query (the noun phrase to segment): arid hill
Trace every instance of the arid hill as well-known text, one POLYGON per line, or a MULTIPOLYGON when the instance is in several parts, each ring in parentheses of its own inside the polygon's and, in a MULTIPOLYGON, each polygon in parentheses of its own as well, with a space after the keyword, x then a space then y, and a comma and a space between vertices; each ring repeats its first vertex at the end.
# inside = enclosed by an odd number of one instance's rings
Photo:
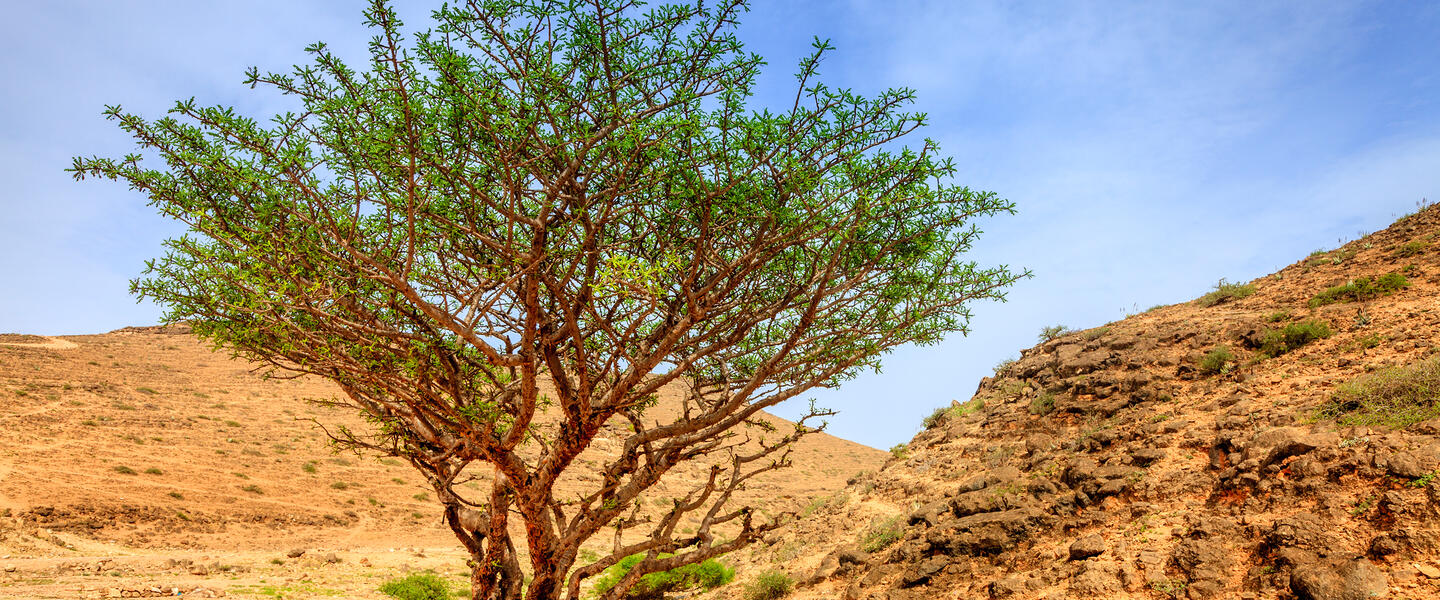
POLYGON ((1382 231, 1304 260, 1245 285, 1226 284, 1197 301, 1159 307, 1101 327, 1063 334, 1027 350, 981 383, 972 400, 937 412, 924 430, 878 472, 855 478, 846 490, 815 503, 808 516, 748 552, 740 583, 770 569, 784 570, 799 583, 795 599, 1065 598, 1126 599, 1202 598, 1348 600, 1366 598, 1440 598, 1440 317, 1440 207, 1430 206, 1382 231))
MULTIPOLYGON (((182 327, 124 329, 104 335, 55 337, 0 335, 0 556, 0 598, 67 598, 141 594, 172 596, 175 589, 195 596, 380 598, 378 583, 406 570, 429 568, 465 581, 464 555, 420 476, 396 460, 332 452, 319 425, 365 427, 357 416, 304 401, 335 396, 339 390, 319 379, 264 379, 249 365, 212 350, 182 327)), ((813 497, 837 491, 857 471, 878 468, 888 456, 881 451, 822 434, 806 437, 792 455, 794 467, 757 478, 738 498, 773 513, 805 506, 813 497)), ((651 495, 657 512, 671 489, 677 494, 707 473, 701 464, 673 470, 651 495)), ((582 465, 602 461, 621 434, 619 430, 584 454, 582 465)), ((585 484, 589 476, 580 468, 571 484, 585 484)), ((660 412, 674 398, 662 394, 660 412)), ((593 539, 596 551, 611 542, 593 539)))

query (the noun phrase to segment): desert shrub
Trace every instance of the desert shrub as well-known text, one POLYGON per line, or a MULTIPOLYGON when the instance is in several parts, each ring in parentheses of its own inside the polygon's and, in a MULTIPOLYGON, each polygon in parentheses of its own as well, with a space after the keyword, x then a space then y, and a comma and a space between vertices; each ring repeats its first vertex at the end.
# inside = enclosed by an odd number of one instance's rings
POLYGON ((1228 346, 1218 346, 1205 355, 1199 362, 1199 369, 1202 373, 1209 374, 1215 374, 1223 372, 1227 370, 1227 365, 1231 364, 1235 361, 1235 357, 1228 346))
POLYGON ((144 470, 144 473, 148 474, 157 475, 163 475, 163 470, 155 467, 149 467, 144 470))
POLYGON ((800 513, 801 518, 807 517, 819 511, 828 507, 832 509, 842 507, 847 503, 849 499, 848 495, 843 492, 836 492, 830 495, 814 498, 800 513))
POLYGON ((400 600, 452 600, 453 594, 451 583, 447 580, 433 573, 426 572, 412 574, 402 578, 392 579, 382 584, 379 588, 379 592, 400 600))
POLYGON ((897 515, 874 523, 861 535, 861 548, 866 552, 873 553, 888 547, 899 541, 903 537, 905 521, 904 515, 897 515))
POLYGON ((1055 407, 1055 399, 1053 394, 1049 392, 1043 392, 1032 399, 1028 407, 1028 411, 1032 414, 1039 415, 1045 415, 1051 413, 1055 407))
POLYGON ((1043 327, 1038 335, 1038 339, 1042 342, 1052 341, 1072 331, 1066 326, 1057 324, 1052 326, 1043 327))
POLYGON ((1313 319, 1292 323, 1280 329, 1272 330, 1266 334, 1261 343, 1260 353, 1265 356, 1273 358, 1294 350, 1311 342, 1320 339, 1328 338, 1332 333, 1328 324, 1324 321, 1313 319))
POLYGON ((789 595, 794 584, 793 579, 782 571, 769 571, 762 574, 744 588, 743 600, 778 600, 789 595))
POLYGON ((897 459, 904 459, 908 454, 908 446, 904 443, 893 445, 889 450, 893 457, 897 459))
POLYGON ((1319 410, 1318 418, 1333 419, 1346 426, 1382 426, 1399 429, 1440 416, 1440 356, 1412 365, 1383 369, 1339 386, 1328 403, 1319 410))
POLYGON ((136 474, 136 471, 130 467, 121 465, 113 468, 114 471, 121 474, 132 475, 136 474))
POLYGON ((1394 252, 1395 256, 1402 258, 1409 258, 1421 254, 1428 248, 1428 244, 1424 242, 1416 240, 1396 247, 1394 252))
POLYGON ((1084 339, 1088 341, 1094 341, 1106 335, 1111 329, 1110 327, 1106 326, 1085 331, 1083 335, 1084 339))
POLYGON ((1267 322, 1275 323, 1291 319, 1291 311, 1288 309, 1282 309, 1269 314, 1266 318, 1267 322))
MULTIPOLYGON (((674 569, 643 575, 629 593, 635 595, 702 589, 707 590, 715 588, 730 582, 734 577, 734 570, 713 559, 708 559, 699 563, 681 566, 674 569)), ((645 558, 643 554, 634 554, 624 558, 604 571, 596 580, 594 590, 598 595, 610 590, 636 566, 645 558)), ((667 558, 673 555, 661 553, 659 558, 667 558)))
POLYGON ((1254 294, 1257 289, 1252 285, 1230 283, 1222 278, 1216 285, 1214 290, 1195 300, 1196 304, 1202 307, 1210 307, 1224 302, 1241 299, 1254 294))
POLYGON ((1006 358, 995 365, 993 372, 996 377, 1003 376, 1008 369, 1015 364, 1016 360, 1012 358, 1006 358))
POLYGON ((936 408, 930 415, 921 420, 925 431, 941 425, 951 418, 961 417, 984 409, 986 405, 984 398, 976 397, 962 404, 936 408))
POLYGON ((1377 278, 1367 277, 1351 280, 1345 284, 1329 288, 1316 295, 1308 302, 1311 308, 1337 303, 1365 301, 1394 293, 1399 290, 1409 286, 1409 282, 1405 276, 1399 273, 1388 273, 1377 278))
POLYGON ((929 415, 922 420, 922 425, 925 430, 931 429, 944 423, 949 413, 950 407, 938 407, 929 415))

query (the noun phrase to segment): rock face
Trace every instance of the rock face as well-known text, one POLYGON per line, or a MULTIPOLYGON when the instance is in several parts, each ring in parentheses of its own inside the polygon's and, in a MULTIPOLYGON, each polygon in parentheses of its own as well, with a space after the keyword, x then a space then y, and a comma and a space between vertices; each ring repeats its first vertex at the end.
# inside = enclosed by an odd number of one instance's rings
POLYGON ((1335 564, 1315 564, 1297 568, 1292 575, 1291 586, 1297 597, 1303 600, 1364 600, 1385 596, 1387 589, 1387 578, 1375 565, 1364 559, 1357 559, 1335 564))
POLYGON ((773 536, 755 560, 768 566, 792 559, 780 557, 799 548, 810 552, 798 600, 842 598, 901 600, 937 598, 1342 600, 1439 597, 1440 561, 1440 419, 1411 418, 1400 426, 1362 426, 1347 417, 1362 408, 1335 395, 1335 389, 1390 366, 1440 363, 1440 242, 1440 208, 1431 208, 1333 253, 1344 260, 1306 260, 1253 283, 1255 294, 1206 307, 1194 302, 1168 306, 1040 344, 984 380, 970 402, 955 403, 880 471, 853 477, 851 487, 824 508, 773 536), (1404 271, 1409 288, 1360 303, 1311 307, 1308 300, 1327 288, 1354 279, 1404 271), (1290 324, 1323 320, 1333 333, 1277 355, 1264 348, 1290 324), (1221 346, 1236 357, 1222 369, 1204 368, 1200 361, 1221 346), (859 547, 871 554, 845 568, 838 550, 859 547), (1396 247, 1431 249, 1400 258, 1396 247))

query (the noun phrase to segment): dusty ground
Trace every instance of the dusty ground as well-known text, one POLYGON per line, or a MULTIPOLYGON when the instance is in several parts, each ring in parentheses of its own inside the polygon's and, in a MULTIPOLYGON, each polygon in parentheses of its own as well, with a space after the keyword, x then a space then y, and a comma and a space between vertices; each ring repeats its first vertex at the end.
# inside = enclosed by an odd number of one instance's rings
MULTIPOLYGON (((352 414, 307 403, 304 399, 333 397, 337 391, 324 381, 266 379, 188 334, 144 327, 101 335, 53 338, 8 334, 0 339, 0 598, 74 598, 136 593, 170 596, 175 588, 194 598, 222 592, 231 597, 293 598, 376 598, 379 583, 407 570, 430 569, 464 580, 463 557, 422 480, 397 460, 334 453, 317 424, 363 426, 352 414), (286 557, 293 550, 306 550, 299 558, 286 557)), ((885 453, 826 435, 807 437, 795 454, 795 467, 759 479, 740 499, 773 511, 805 505, 812 497, 837 491, 857 471, 879 468, 885 453)), ((658 497, 698 479, 700 468, 678 469, 654 490, 658 497)), ((610 442, 601 441, 584 460, 601 460, 610 442)))

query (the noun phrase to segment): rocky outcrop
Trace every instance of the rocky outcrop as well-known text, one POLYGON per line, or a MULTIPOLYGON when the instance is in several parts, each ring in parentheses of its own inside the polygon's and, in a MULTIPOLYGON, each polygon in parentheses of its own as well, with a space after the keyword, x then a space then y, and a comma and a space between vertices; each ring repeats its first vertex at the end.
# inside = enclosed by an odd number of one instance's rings
POLYGON ((1337 387, 1391 365, 1414 364, 1440 354, 1440 250, 1399 259, 1393 249, 1412 240, 1440 238, 1440 209, 1433 208, 1344 249, 1345 263, 1303 261, 1256 283, 1256 294, 1209 308, 1186 302, 1038 344, 982 382, 973 398, 940 416, 879 473, 854 478, 845 498, 795 524, 756 559, 771 562, 783 548, 817 548, 819 564, 798 597, 902 600, 940 597, 1309 600, 1440 597, 1440 418, 1417 418, 1398 428, 1339 420, 1329 405, 1337 387), (1356 305, 1309 307, 1306 300, 1339 280, 1403 268, 1412 283, 1404 292, 1356 305), (1276 357, 1259 353, 1272 332, 1301 319, 1325 322, 1334 334, 1276 357), (835 544, 868 545, 873 554, 844 568, 833 549, 835 544), (1235 353, 1221 368, 1200 366, 1205 356, 1222 345, 1235 353), (879 536, 884 523, 900 523, 903 529, 879 536))

